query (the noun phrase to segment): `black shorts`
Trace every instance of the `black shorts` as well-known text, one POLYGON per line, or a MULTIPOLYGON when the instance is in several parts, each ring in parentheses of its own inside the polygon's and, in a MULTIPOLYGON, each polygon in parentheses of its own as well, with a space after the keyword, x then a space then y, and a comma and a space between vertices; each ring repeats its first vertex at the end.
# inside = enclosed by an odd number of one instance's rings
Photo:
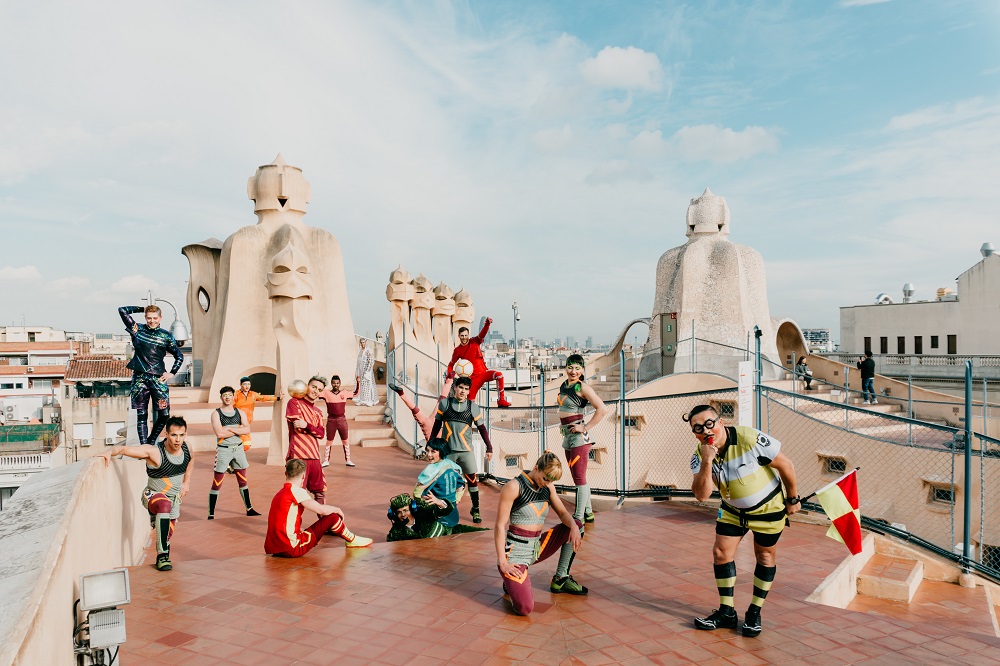
MULTIPOLYGON (((724 536, 741 537, 745 536, 749 529, 726 523, 716 522, 716 534, 724 536)), ((753 532, 754 543, 763 547, 770 547, 775 546, 783 532, 768 534, 757 532, 753 532)))

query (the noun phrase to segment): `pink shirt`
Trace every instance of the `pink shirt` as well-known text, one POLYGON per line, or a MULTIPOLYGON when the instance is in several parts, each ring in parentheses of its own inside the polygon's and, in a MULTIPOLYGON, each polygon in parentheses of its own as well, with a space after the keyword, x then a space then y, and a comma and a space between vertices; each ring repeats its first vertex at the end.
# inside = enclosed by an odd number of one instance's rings
POLYGON ((342 389, 337 393, 332 392, 330 389, 326 389, 320 394, 319 398, 325 401, 327 405, 328 418, 341 418, 345 416, 346 412, 346 401, 357 396, 357 393, 346 391, 342 389))

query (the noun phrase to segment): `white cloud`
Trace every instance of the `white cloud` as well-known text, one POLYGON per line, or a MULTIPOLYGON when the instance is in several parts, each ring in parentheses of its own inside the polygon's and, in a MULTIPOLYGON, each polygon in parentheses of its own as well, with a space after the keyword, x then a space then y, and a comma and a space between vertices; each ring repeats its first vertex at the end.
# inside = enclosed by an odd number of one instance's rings
POLYGON ((625 48, 608 46, 601 50, 598 55, 580 64, 580 70, 585 80, 593 85, 604 88, 652 90, 661 90, 663 83, 663 72, 659 59, 656 54, 631 46, 625 48))
POLYGON ((140 295, 150 290, 155 292, 162 287, 153 279, 141 274, 136 274, 122 277, 116 280, 109 286, 109 290, 117 294, 121 294, 140 295))
POLYGON ((82 276, 69 276, 51 280, 45 287, 47 291, 68 296, 76 295, 79 292, 89 290, 93 281, 88 277, 82 276))
POLYGON ((634 137, 629 143, 629 150, 634 154, 645 157, 657 157, 662 155, 667 151, 668 147, 662 136, 662 130, 644 130, 634 137))
POLYGON ((569 125, 562 126, 564 127, 541 130, 534 133, 532 140, 535 146, 539 149, 545 152, 561 152, 571 145, 574 137, 572 129, 569 125))
POLYGON ((682 159, 693 161, 704 161, 718 163, 728 163, 748 159, 762 153, 772 153, 778 150, 779 142, 775 131, 760 126, 749 126, 740 131, 713 125, 684 126, 674 134, 671 140, 672 147, 682 159))
POLYGON ((646 181, 652 179, 652 174, 642 166, 625 160, 612 160, 600 165, 585 177, 585 183, 592 185, 610 185, 625 181, 646 181))
POLYGON ((995 103, 990 104, 980 97, 946 104, 922 108, 908 113, 893 117, 887 125, 887 130, 902 132, 925 128, 931 126, 941 126, 967 122, 998 113, 1000 106, 995 103))
POLYGON ((0 282, 17 283, 26 283, 35 282, 41 280, 42 276, 36 266, 31 265, 17 267, 11 266, 7 266, 0 268, 0 282))

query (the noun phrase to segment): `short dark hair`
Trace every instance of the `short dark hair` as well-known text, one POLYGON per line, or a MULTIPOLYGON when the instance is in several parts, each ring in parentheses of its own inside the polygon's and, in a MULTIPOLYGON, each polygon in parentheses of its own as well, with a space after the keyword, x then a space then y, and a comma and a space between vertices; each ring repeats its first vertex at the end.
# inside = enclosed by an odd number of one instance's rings
POLYGON ((305 462, 296 458, 294 458, 287 461, 285 467, 285 478, 290 479, 295 478, 302 475, 306 470, 307 467, 305 462))
POLYGON ((335 374, 333 374, 330 379, 331 383, 335 380, 340 381, 341 379, 339 375, 335 374))
POLYGON ((869 358, 873 356, 871 350, 866 350, 865 353, 866 358, 869 358))
POLYGON ((235 389, 234 391, 233 387, 227 385, 222 387, 219 392, 220 396, 224 395, 226 393, 230 393, 235 394, 235 389))
POLYGON ((463 326, 458 329, 458 332, 460 335, 463 331, 468 332, 469 332, 469 328, 464 326, 463 326))
POLYGON ((682 421, 688 422, 696 415, 706 411, 711 411, 718 417, 720 416, 717 409, 711 405, 706 404, 702 404, 696 406, 690 410, 690 412, 682 417, 682 421))
POLYGON ((241 377, 240 382, 241 384, 245 382, 252 382, 251 377, 247 376, 243 376, 245 377, 241 377))
POLYGON ((447 440, 439 437, 427 441, 426 448, 438 451, 442 457, 448 455, 450 449, 447 440))
POLYGON ((172 427, 178 427, 182 428, 187 429, 187 425, 186 421, 183 417, 179 416, 174 416, 168 418, 165 423, 165 429, 168 434, 172 427))
POLYGON ((583 356, 579 354, 574 354, 568 355, 566 364, 567 366, 575 364, 579 365, 585 368, 585 362, 583 356))
POLYGON ((461 386, 465 386, 471 388, 472 381, 470 377, 466 377, 458 377, 454 382, 455 387, 461 386))

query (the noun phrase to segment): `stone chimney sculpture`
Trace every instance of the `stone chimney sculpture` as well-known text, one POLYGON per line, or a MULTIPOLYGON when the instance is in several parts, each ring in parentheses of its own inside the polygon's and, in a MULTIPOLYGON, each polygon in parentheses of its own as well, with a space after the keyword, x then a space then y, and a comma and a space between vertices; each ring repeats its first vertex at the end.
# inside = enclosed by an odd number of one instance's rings
MULTIPOLYGON (((279 154, 272 163, 261 166, 247 182, 248 197, 253 201, 257 224, 240 228, 220 245, 215 239, 186 246, 182 251, 191 266, 187 303, 192 322, 193 356, 202 366, 200 386, 206 387, 212 400, 222 385, 236 385, 241 376, 259 373, 274 374, 277 393, 295 379, 308 380, 311 375, 353 374, 357 350, 346 287, 343 258, 337 239, 325 230, 307 226, 303 220, 312 191, 300 168, 290 165, 279 154)), ((283 464, 288 432, 283 419, 283 403, 276 404, 274 413, 268 464, 283 464)))
MULTIPOLYGON (((692 356, 699 359, 697 370, 715 372, 735 370, 735 364, 744 357, 742 352, 701 341, 709 341, 740 348, 746 347, 748 334, 758 325, 762 331, 762 353, 778 363, 778 355, 774 327, 769 313, 763 258, 754 248, 735 244, 728 240, 730 232, 730 212, 725 199, 706 188, 702 195, 691 200, 685 219, 686 244, 666 251, 657 263, 655 293, 649 339, 644 354, 660 349, 668 326, 675 326, 675 340, 681 340, 668 359, 664 350, 664 363, 673 363, 673 372, 689 372, 692 356), (693 331, 698 341, 694 356, 688 341, 693 331)), ((768 367, 765 377, 776 373, 768 367)))

